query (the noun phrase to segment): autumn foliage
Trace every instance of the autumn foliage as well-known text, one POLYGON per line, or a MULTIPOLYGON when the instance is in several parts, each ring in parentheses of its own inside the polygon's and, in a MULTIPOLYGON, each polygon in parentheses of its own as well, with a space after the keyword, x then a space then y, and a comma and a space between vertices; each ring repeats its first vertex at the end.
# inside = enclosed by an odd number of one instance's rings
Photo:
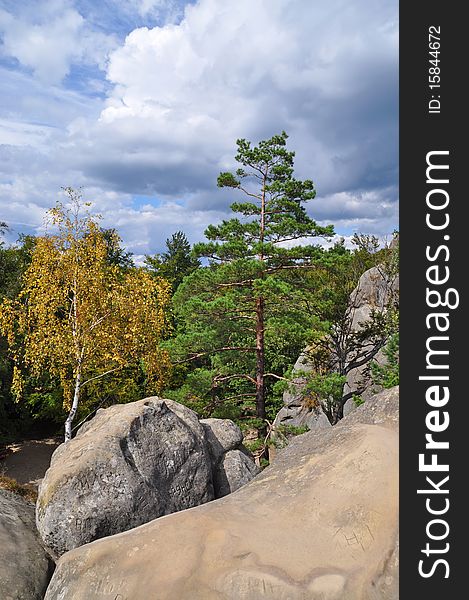
POLYGON ((85 386, 100 379, 118 377, 124 369, 134 368, 143 371, 147 391, 154 394, 163 388, 170 370, 168 354, 159 348, 160 340, 169 333, 170 324, 167 315, 170 298, 170 284, 163 279, 153 277, 143 269, 133 268, 123 270, 107 260, 108 243, 98 225, 97 219, 87 213, 81 216, 84 206, 79 195, 68 188, 69 207, 59 204, 49 211, 50 225, 55 229, 54 233, 37 238, 29 268, 25 272, 21 291, 15 300, 5 299, 0 308, 0 327, 6 337, 14 361, 13 392, 18 399, 23 395, 24 374, 39 378, 45 370, 60 382, 64 406, 69 413, 66 425, 66 439, 71 438, 71 426, 85 386))

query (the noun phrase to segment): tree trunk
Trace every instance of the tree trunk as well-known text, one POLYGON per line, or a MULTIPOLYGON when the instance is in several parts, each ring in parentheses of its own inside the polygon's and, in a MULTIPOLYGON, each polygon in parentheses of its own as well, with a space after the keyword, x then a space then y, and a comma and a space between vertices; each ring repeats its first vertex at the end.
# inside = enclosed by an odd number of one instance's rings
MULTIPOLYGON (((259 437, 265 437, 267 429, 265 421, 266 417, 265 404, 265 364, 264 319, 265 305, 264 298, 258 297, 256 300, 256 416, 261 422, 258 432, 259 437)), ((265 231, 265 213, 266 191, 267 171, 265 171, 263 179, 260 213, 260 230, 259 234, 260 248, 260 252, 258 258, 263 265, 262 279, 265 277, 265 260, 263 247, 265 231)))
POLYGON ((259 432, 260 435, 265 435, 266 428, 265 423, 266 416, 265 405, 265 367, 264 320, 264 299, 260 297, 256 299, 256 415, 258 419, 262 420, 263 424, 259 432))
POLYGON ((65 423, 65 442, 68 442, 72 437, 72 424, 78 408, 81 378, 81 370, 79 367, 77 374, 75 385, 74 395, 71 409, 65 423))

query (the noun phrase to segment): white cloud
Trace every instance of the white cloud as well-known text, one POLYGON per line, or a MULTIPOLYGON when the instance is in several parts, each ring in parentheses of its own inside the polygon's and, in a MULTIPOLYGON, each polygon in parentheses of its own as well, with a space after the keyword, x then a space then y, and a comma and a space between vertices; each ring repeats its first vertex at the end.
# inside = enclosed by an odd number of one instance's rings
POLYGON ((15 146, 38 145, 42 143, 50 135, 50 128, 45 126, 31 124, 2 119, 0 117, 0 137, 2 144, 15 146))
MULTIPOLYGON (((138 162, 141 188, 164 194, 170 189, 184 193, 190 180, 196 190, 213 184, 213 178, 220 166, 231 164, 236 137, 262 138, 286 128, 297 151, 300 176, 313 175, 324 194, 359 185, 371 174, 384 171, 396 163, 397 33, 394 3, 377 2, 378 10, 367 10, 367 3, 345 4, 336 0, 327 4, 300 0, 259 0, 255 3, 245 0, 227 1, 201 0, 196 6, 186 8, 185 19, 178 25, 136 29, 128 35, 123 46, 111 54, 107 75, 114 88, 99 119, 86 133, 87 143, 92 143, 103 160, 93 163, 93 174, 119 186, 136 185, 131 175, 123 180, 122 173, 134 172, 138 162)), ((72 141, 79 155, 82 141, 77 135, 72 141)), ((87 153, 81 166, 87 172, 91 158, 87 153)))
MULTIPOLYGON (((121 45, 109 54, 116 36, 100 34, 96 25, 98 14, 86 13, 87 0, 56 0, 35 13, 31 10, 16 15, 0 12, 0 28, 10 33, 2 52, 15 57, 45 80, 57 82, 75 64, 94 64, 106 69, 107 85, 95 78, 93 88, 108 93, 106 101, 91 100, 63 88, 47 86, 48 92, 16 94, 13 79, 3 118, 10 122, 7 141, 17 146, 4 148, 4 179, 13 195, 36 202, 37 194, 54 198, 61 185, 84 185, 87 198, 95 199, 106 223, 117 225, 130 249, 140 254, 161 249, 163 239, 177 229, 184 229, 195 242, 207 224, 224 216, 233 195, 215 187, 218 171, 233 167, 236 137, 245 137, 256 142, 284 129, 290 134, 289 147, 296 150, 297 176, 313 178, 319 194, 311 206, 311 213, 319 222, 333 222, 347 232, 357 230, 384 233, 393 229, 397 221, 397 4, 396 0, 356 1, 330 0, 201 0, 184 8, 183 2, 150 0, 114 0, 105 5, 114 9, 116 19, 131 13, 148 19, 148 26, 132 30, 121 45), (48 39, 35 55, 24 46, 23 35, 34 47, 34 33, 48 39), (131 204, 134 195, 160 198, 159 206, 131 204), (25 114, 42 115, 29 125, 25 114), (54 122, 55 132, 40 127, 54 122), (157 14, 163 24, 152 28, 157 14), (47 110, 51 92, 57 97, 47 110), (66 36, 57 30, 62 22, 66 36)), ((0 187, 0 204, 9 196, 0 187)), ((111 21, 103 23, 103 31, 109 31, 111 21)))
POLYGON ((72 64, 96 64, 103 70, 106 65, 106 57, 109 51, 116 46, 115 38, 89 28, 83 16, 66 0, 49 0, 34 6, 35 10, 28 10, 16 15, 0 10, 0 30, 3 40, 2 51, 4 55, 17 59, 21 65, 31 70, 39 80, 47 84, 57 84, 68 75, 72 64))

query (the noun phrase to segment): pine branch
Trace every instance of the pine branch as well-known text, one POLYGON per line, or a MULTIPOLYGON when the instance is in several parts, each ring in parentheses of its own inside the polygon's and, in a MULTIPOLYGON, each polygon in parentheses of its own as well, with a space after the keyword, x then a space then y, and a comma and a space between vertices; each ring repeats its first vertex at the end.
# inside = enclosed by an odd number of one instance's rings
POLYGON ((171 363, 172 365, 176 365, 186 363, 201 357, 210 355, 214 353, 228 351, 237 351, 256 352, 256 347, 246 347, 228 346, 226 347, 222 347, 207 351, 197 353, 186 359, 177 361, 171 363))

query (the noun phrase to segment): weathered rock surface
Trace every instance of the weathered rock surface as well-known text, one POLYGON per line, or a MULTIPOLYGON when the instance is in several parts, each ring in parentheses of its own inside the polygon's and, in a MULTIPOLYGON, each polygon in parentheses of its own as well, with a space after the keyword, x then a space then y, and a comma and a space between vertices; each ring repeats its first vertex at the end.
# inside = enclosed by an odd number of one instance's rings
MULTIPOLYGON (((389 276, 382 267, 373 267, 363 273, 355 289, 350 296, 350 301, 352 321, 352 330, 358 331, 361 325, 371 318, 372 311, 381 311, 391 302, 398 302, 399 292, 399 275, 389 276)), ((359 388, 365 388, 361 395, 364 401, 383 389, 379 385, 373 384, 367 363, 360 367, 351 370, 347 375, 347 379, 344 388, 344 394, 359 388)), ((374 360, 382 365, 387 361, 382 349, 375 355, 374 360)), ((355 405, 352 399, 346 412, 354 409, 355 405)))
POLYGON ((379 266, 367 270, 361 276, 355 289, 350 296, 350 303, 353 310, 352 327, 356 332, 361 324, 370 319, 371 314, 373 310, 383 310, 390 300, 397 296, 399 291, 399 274, 392 276, 387 274, 383 268, 379 266))
POLYGON ((239 427, 232 420, 224 419, 209 418, 200 420, 200 422, 204 429, 212 461, 216 464, 224 455, 227 451, 238 449, 243 441, 243 435, 239 427))
POLYGON ((0 490, 0 547, 1 551, 0 568, 0 599, 5 600, 42 600, 53 571, 54 566, 53 562, 45 552, 35 527, 34 506, 11 492, 0 490))
POLYGON ((100 410, 92 420, 82 427, 75 438, 57 448, 52 457, 51 465, 40 485, 36 513, 38 529, 45 544, 57 555, 101 537, 122 532, 164 515, 202 504, 214 498, 212 479, 212 467, 203 428, 194 412, 175 402, 153 397, 136 402, 100 410))
POLYGON ((220 498, 235 491, 253 479, 260 471, 249 454, 241 449, 231 450, 224 454, 223 458, 214 469, 214 487, 216 491, 216 497, 220 498))
POLYGON ((237 425, 230 420, 210 418, 200 421, 205 431, 212 464, 213 483, 216 498, 220 498, 235 491, 247 483, 261 471, 255 464, 251 455, 242 444, 243 434, 237 425))
MULTIPOLYGON (((280 410, 277 415, 274 422, 274 426, 283 425, 298 427, 306 427, 310 430, 314 430, 328 428, 332 426, 324 413, 320 407, 311 406, 305 401, 304 394, 305 378, 298 375, 292 378, 290 389, 284 392, 283 397, 284 406, 280 410)), ((307 349, 300 355, 293 368, 293 374, 301 372, 308 373, 312 368, 311 362, 308 361, 307 349)))
MULTIPOLYGON (((398 302, 399 290, 399 275, 390 275, 381 267, 373 267, 362 274, 355 289, 350 293, 349 307, 352 331, 359 331, 361 325, 370 319, 373 311, 381 311, 391 302, 398 302)), ((274 425, 292 425, 298 427, 306 427, 310 430, 314 430, 331 427, 330 422, 320 407, 310 406, 304 397, 304 389, 305 379, 298 376, 292 379, 292 391, 286 391, 283 396, 284 405, 277 414, 274 425)), ((352 370, 347 374, 343 395, 363 389, 360 395, 364 401, 381 391, 383 387, 373 384, 369 370, 369 362, 352 370)), ((311 371, 312 366, 308 356, 308 347, 300 356, 294 366, 293 373, 300 371, 307 372, 311 371)), ((357 406, 351 397, 344 406, 343 412, 344 416, 352 412, 357 406)), ((387 360, 381 349, 372 359, 383 365, 387 360)))
POLYGON ((149 600, 397 600, 398 478, 398 388, 374 396, 335 427, 298 436, 261 475, 235 493, 209 504, 158 519, 131 531, 86 545, 62 556, 47 592, 46 600, 149 600))

